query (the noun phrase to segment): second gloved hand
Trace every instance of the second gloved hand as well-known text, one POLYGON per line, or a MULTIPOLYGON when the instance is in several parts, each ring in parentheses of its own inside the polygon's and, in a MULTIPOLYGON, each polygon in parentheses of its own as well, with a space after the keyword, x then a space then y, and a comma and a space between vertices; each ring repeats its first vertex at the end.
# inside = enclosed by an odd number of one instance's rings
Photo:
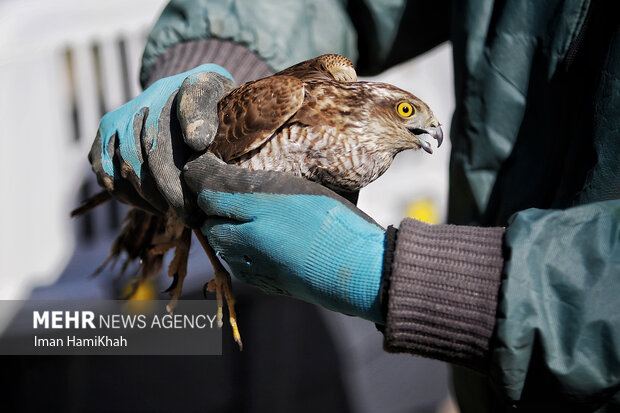
POLYGON ((101 186, 122 201, 160 215, 165 214, 171 206, 179 218, 187 222, 195 215, 195 205, 187 199, 180 175, 185 162, 196 151, 203 151, 217 131, 217 101, 233 87, 232 78, 224 68, 213 64, 205 64, 186 72, 158 80, 142 93, 119 108, 106 114, 101 120, 95 141, 88 157, 101 186))
POLYGON ((288 295, 347 314, 359 316, 378 323, 384 323, 379 301, 385 237, 385 231, 355 206, 324 187, 304 179, 281 173, 248 170, 225 164, 208 153, 186 165, 184 176, 186 183, 198 197, 198 204, 208 217, 201 229, 212 246, 229 265, 235 276, 268 292, 288 295))

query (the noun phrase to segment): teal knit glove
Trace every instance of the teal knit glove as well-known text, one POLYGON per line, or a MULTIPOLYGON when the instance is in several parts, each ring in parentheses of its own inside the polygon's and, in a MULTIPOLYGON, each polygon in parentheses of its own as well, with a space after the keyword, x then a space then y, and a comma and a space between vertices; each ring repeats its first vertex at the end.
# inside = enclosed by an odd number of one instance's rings
POLYGON ((369 217, 352 204, 326 188, 304 179, 281 173, 248 170, 225 164, 209 153, 185 165, 184 180, 198 196, 198 204, 208 217, 201 229, 221 258, 225 260, 236 277, 268 292, 288 295, 350 315, 355 315, 379 323, 384 323, 379 302, 379 297, 384 249, 385 231, 369 217))
POLYGON ((89 156, 90 161, 101 185, 118 198, 128 203, 162 215, 172 206, 181 218, 192 216, 192 211, 188 211, 180 176, 183 165, 194 152, 205 150, 217 129, 217 101, 233 87, 231 74, 216 64, 205 64, 183 73, 158 80, 142 93, 119 108, 103 116, 89 156))

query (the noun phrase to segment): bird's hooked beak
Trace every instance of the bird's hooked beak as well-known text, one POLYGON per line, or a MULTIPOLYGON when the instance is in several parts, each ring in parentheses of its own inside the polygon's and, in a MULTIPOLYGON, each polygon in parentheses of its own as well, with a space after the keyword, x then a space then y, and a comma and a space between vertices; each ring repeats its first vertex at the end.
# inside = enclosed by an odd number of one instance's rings
POLYGON ((409 128, 408 130, 418 139, 418 143, 423 150, 432 155, 433 151, 430 141, 427 139, 432 138, 437 139, 437 146, 440 147, 443 141, 443 134, 442 130, 440 126, 437 126, 429 128, 424 129, 418 128, 409 128))

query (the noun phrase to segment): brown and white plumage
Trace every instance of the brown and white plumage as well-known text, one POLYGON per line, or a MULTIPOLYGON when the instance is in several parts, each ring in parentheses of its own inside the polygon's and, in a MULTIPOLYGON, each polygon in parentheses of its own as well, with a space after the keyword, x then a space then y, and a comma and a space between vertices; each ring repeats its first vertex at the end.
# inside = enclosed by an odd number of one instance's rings
MULTIPOLYGON (((229 163, 255 170, 274 170, 301 176, 329 187, 344 195, 355 193, 387 170, 396 154, 405 149, 422 149, 432 152, 428 138, 435 138, 441 145, 442 135, 438 122, 426 104, 408 92, 384 83, 359 82, 352 64, 347 58, 337 55, 323 55, 288 68, 272 76, 242 85, 229 92, 218 104, 219 127, 208 149, 229 163)), ((169 212, 166 217, 153 216, 146 211, 130 212, 109 256, 115 259, 123 251, 127 253, 128 261, 139 257, 153 271, 161 262, 160 255, 170 248, 177 248, 168 272, 175 280, 169 291, 173 297, 172 308, 181 293, 191 238, 189 231, 174 214, 169 212), (132 231, 144 231, 137 235, 132 231)), ((221 326, 223 299, 225 295, 235 339, 241 347, 241 338, 237 327, 230 277, 199 230, 194 231, 215 268, 215 278, 205 286, 216 294, 218 305, 218 322, 221 326)), ((91 208, 101 203, 101 198, 94 197, 91 208)), ((81 213, 89 209, 88 203, 77 210, 81 213)))
POLYGON ((253 169, 263 169, 292 173, 320 183, 340 192, 354 192, 367 185, 387 170, 396 154, 402 150, 423 148, 432 153, 431 144, 423 139, 433 136, 440 144, 442 137, 438 122, 427 105, 415 96, 392 85, 372 82, 358 82, 349 59, 336 55, 326 55, 296 65, 273 76, 245 84, 233 90, 219 102, 219 128, 209 150, 220 156, 226 162, 253 169), (408 104, 412 111, 408 117, 398 113, 398 104, 408 104))

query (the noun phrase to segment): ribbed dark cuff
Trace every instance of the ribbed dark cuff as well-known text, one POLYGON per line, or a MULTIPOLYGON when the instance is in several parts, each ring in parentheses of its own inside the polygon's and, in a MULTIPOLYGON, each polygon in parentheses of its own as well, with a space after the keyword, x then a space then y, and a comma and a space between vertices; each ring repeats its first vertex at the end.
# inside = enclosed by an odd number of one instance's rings
MULTIPOLYGON (((397 234, 398 230, 394 226, 390 225, 386 231, 384 246, 384 250, 381 285, 380 292, 380 301, 382 314, 384 319, 386 318, 388 309, 388 298, 392 268, 396 243, 397 234)), ((376 326, 382 332, 385 326, 376 326)))
POLYGON ((447 225, 430 225, 411 219, 405 219, 399 228, 389 281, 383 281, 388 287, 386 324, 384 334, 384 348, 391 352, 408 352, 484 371, 487 361, 490 340, 494 330, 498 291, 503 267, 502 242, 504 228, 487 228, 447 225))
POLYGON ((220 65, 230 72, 238 85, 249 81, 272 75, 273 71, 260 57, 245 47, 230 41, 215 39, 203 39, 195 41, 180 43, 169 49, 161 55, 149 70, 147 78, 143 85, 144 89, 158 79, 183 72, 205 63, 214 63, 220 65))

